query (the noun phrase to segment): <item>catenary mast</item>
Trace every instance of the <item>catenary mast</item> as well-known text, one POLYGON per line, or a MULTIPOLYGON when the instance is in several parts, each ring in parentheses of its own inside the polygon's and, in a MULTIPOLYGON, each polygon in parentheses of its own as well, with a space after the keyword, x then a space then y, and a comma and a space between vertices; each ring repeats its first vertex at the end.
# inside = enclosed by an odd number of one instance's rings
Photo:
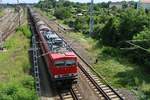
POLYGON ((90 26, 89 35, 91 36, 93 33, 94 29, 94 25, 93 12, 93 6, 94 0, 91 0, 90 11, 90 26))

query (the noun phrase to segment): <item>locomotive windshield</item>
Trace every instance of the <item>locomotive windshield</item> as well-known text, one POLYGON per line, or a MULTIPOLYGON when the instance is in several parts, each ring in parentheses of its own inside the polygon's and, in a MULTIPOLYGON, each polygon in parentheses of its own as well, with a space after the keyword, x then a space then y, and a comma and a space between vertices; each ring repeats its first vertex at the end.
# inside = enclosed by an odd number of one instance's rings
POLYGON ((56 61, 55 64, 56 67, 67 67, 71 66, 76 65, 76 61, 72 60, 67 60, 65 61, 56 61))
POLYGON ((76 62, 73 60, 68 60, 65 62, 66 66, 69 66, 76 65, 76 62))
POLYGON ((55 66, 61 67, 59 66, 65 66, 65 61, 56 61, 55 64, 55 66))

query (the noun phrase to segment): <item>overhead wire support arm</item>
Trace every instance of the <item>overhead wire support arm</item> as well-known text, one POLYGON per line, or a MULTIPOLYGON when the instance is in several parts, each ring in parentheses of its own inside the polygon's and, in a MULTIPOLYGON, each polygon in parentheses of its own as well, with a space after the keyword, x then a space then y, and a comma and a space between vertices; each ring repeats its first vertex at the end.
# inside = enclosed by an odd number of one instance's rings
POLYGON ((149 50, 144 48, 140 46, 135 44, 128 41, 125 42, 133 46, 145 51, 149 53, 150 53, 150 51, 149 50))
POLYGON ((128 40, 125 42, 146 42, 150 41, 150 39, 145 39, 141 40, 128 40))
POLYGON ((150 52, 150 51, 134 43, 136 43, 149 42, 150 42, 150 39, 146 39, 140 40, 141 39, 137 40, 129 40, 118 42, 121 43, 127 43, 135 47, 120 48, 122 50, 128 50, 141 49, 145 51, 150 52))

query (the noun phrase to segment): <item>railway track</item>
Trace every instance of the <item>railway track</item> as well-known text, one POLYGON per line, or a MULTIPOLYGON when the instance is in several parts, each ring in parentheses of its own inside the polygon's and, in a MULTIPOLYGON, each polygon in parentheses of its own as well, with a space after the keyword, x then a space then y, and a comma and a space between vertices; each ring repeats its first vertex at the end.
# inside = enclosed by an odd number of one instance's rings
MULTIPOLYGON (((2 40, 5 41, 5 40, 10 34, 14 32, 16 27, 14 23, 13 24, 9 24, 11 25, 6 29, 2 35, 2 40)), ((15 17, 16 18, 12 21, 16 21, 15 22, 19 20, 15 17)))
POLYGON ((103 100, 123 100, 123 98, 117 93, 119 92, 117 92, 106 84, 105 84, 101 81, 100 80, 98 77, 89 71, 85 69, 84 69, 83 65, 79 64, 79 67, 82 71, 82 73, 85 77, 88 83, 93 89, 98 96, 99 94, 100 99, 103 100))
POLYGON ((80 98, 80 94, 76 95, 78 94, 74 91, 76 90, 72 88, 65 90, 56 90, 60 92, 58 92, 59 97, 58 100, 80 100, 81 96, 80 98))
MULTIPOLYGON (((57 96, 52 98, 48 97, 48 94, 47 96, 41 95, 39 95, 41 97, 38 97, 42 100, 47 100, 51 99, 58 100, 81 100, 82 98, 79 92, 76 87, 76 86, 69 87, 63 88, 64 87, 60 88, 59 86, 59 88, 55 86, 53 88, 54 92, 58 93, 57 94, 57 96)), ((35 31, 33 32, 36 32, 35 28, 32 27, 34 27, 33 23, 30 18, 29 16, 29 20, 31 27, 31 29, 35 31)), ((49 81, 44 80, 48 85, 50 80, 50 78, 49 81)), ((41 68, 40 68, 40 74, 42 75, 42 74, 44 70, 41 72, 41 68)), ((46 71, 46 69, 44 73, 48 72, 46 71)), ((45 92, 43 91, 41 91, 41 93, 42 95, 42 92, 45 92)), ((48 73, 47 76, 49 76, 48 73)), ((39 64, 39 68, 40 66, 39 64)), ((40 77, 41 80, 41 76, 40 77)), ((44 66, 41 66, 42 67, 44 66)))
MULTIPOLYGON (((99 99, 104 100, 124 100, 125 98, 120 94, 118 90, 114 89, 107 83, 103 77, 94 70, 92 66, 85 61, 70 45, 71 48, 75 53, 78 57, 79 61, 79 65, 78 63, 80 70, 81 74, 84 76, 87 82, 95 93, 99 98, 99 99)), ((59 26, 57 26, 58 24, 48 22, 46 17, 41 15, 42 18, 45 23, 52 29, 61 37, 60 34, 57 33, 57 31, 61 31, 59 26)), ((74 98, 73 97, 73 95, 76 95, 76 97, 78 96, 77 95, 75 92, 71 93, 72 92, 68 93, 65 93, 69 95, 67 96, 65 97, 69 97, 70 94, 72 98, 73 100, 78 100, 80 98, 80 99, 83 97, 76 98, 74 98)), ((67 100, 65 99, 64 99, 64 95, 62 95, 64 94, 60 95, 61 100, 67 100)), ((62 38, 64 41, 65 42, 67 43, 64 39, 62 38)), ((61 32, 64 33, 64 30, 61 32)), ((61 94, 60 92, 59 94, 61 94)), ((70 97, 69 99, 70 100, 70 97)))
MULTIPOLYGON (((124 100, 124 97, 120 96, 122 95, 118 93, 120 92, 116 90, 111 87, 102 77, 102 76, 97 73, 90 64, 89 64, 74 50, 71 46, 71 48, 75 53, 78 57, 79 62, 78 65, 80 69, 82 74, 86 77, 86 79, 91 87, 92 87, 95 92, 100 98, 102 100, 124 100), (92 72, 90 71, 91 69, 92 71, 92 72), (94 74, 92 73, 93 71, 94 73, 94 74)), ((65 40, 64 41, 67 43, 65 40)))
POLYGON ((72 87, 64 89, 61 89, 57 88, 56 90, 59 96, 59 97, 56 98, 56 100, 84 100, 80 93, 79 92, 79 91, 76 84, 72 86, 72 87))
MULTIPOLYGON (((90 86, 92 87, 95 92, 100 98, 102 100, 124 100, 124 97, 120 96, 122 95, 118 93, 120 92, 116 90, 111 87, 102 77, 102 76, 97 73, 90 64, 87 63, 75 50, 71 47, 70 47, 78 57, 79 62, 78 65, 81 71, 81 72, 85 77, 90 86), (91 73, 93 72, 96 74, 91 73), (88 69, 89 67, 90 69, 90 70, 88 69), (91 69, 92 71, 92 72, 90 71, 91 69)), ((63 41, 67 43, 65 40, 63 41)))
MULTIPOLYGON (((2 37, 1 37, 4 42, 9 35, 15 31, 15 29, 17 28, 17 25, 16 24, 17 24, 18 20, 20 20, 18 19, 18 15, 17 14, 13 14, 13 12, 10 13, 11 15, 10 16, 8 15, 6 16, 6 18, 9 18, 7 21, 7 22, 5 22, 5 23, 7 27, 5 27, 3 28, 3 34, 1 34, 2 37), (10 17, 10 18, 9 17, 10 17)), ((23 10, 21 11, 21 19, 22 19, 21 24, 23 24, 24 20, 23 18, 24 16, 23 16, 23 10)), ((3 19, 4 20, 4 19, 3 19)))

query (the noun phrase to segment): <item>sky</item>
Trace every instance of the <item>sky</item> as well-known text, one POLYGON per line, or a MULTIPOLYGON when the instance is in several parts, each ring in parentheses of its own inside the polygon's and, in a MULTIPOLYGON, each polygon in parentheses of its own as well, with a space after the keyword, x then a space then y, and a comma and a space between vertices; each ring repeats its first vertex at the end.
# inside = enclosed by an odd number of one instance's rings
MULTIPOLYGON (((19 0, 20 2, 27 3, 36 3, 40 0, 19 0)), ((94 0, 95 3, 102 2, 106 2, 110 1, 114 2, 119 1, 124 1, 122 0, 94 0)), ((3 1, 3 3, 16 3, 18 1, 16 0, 0 0, 1 1, 3 1)), ((78 2, 83 2, 81 3, 86 2, 90 2, 92 0, 69 0, 71 1, 78 2)), ((127 1, 132 1, 130 0, 124 0, 127 1)), ((131 0, 134 1, 139 1, 137 0, 131 0)))

